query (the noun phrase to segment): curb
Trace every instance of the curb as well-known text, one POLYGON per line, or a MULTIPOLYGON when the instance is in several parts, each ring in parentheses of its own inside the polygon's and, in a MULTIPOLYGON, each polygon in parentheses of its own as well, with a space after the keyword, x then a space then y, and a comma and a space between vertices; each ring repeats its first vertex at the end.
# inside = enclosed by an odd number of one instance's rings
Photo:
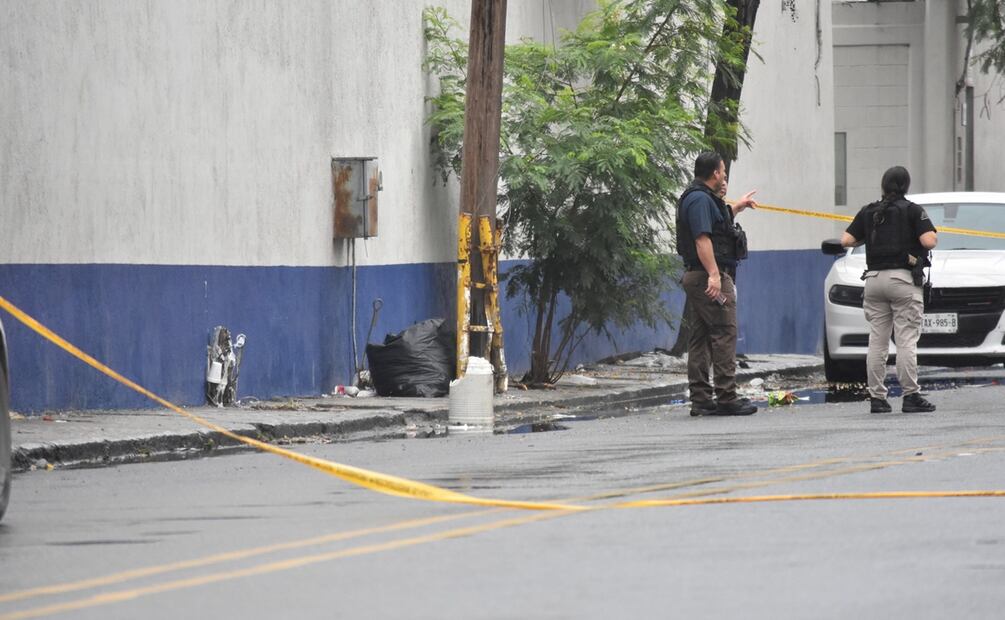
MULTIPOLYGON (((546 408, 550 406, 569 408, 591 405, 630 404, 648 403, 648 401, 661 400, 677 395, 682 395, 688 387, 686 380, 662 385, 632 388, 602 395, 583 396, 551 401, 539 401, 519 403, 502 403, 495 406, 495 411, 509 411, 523 409, 546 408)), ((737 379, 745 379, 764 378, 774 374, 783 377, 805 376, 822 369, 822 364, 810 364, 812 365, 794 366, 777 370, 739 370, 736 375, 737 379)))
MULTIPOLYGON (((117 440, 98 440, 29 444, 16 447, 13 454, 13 472, 21 472, 53 466, 64 468, 82 468, 112 466, 122 464, 189 459, 251 451, 256 449, 213 431, 195 430, 189 433, 167 433, 117 440)), ((382 437, 403 436, 408 427, 447 423, 448 410, 441 406, 383 413, 342 421, 268 424, 254 421, 232 430, 237 434, 269 442, 300 443, 319 438, 349 441, 371 440, 382 437)), ((687 387, 686 380, 667 384, 632 387, 613 392, 556 399, 497 403, 494 410, 502 414, 498 420, 502 426, 525 423, 528 418, 547 417, 549 410, 618 405, 652 406, 664 403, 668 398, 683 394, 687 387)), ((785 377, 804 376, 819 370, 822 364, 811 364, 772 370, 739 370, 736 377, 747 380, 774 375, 785 377)))

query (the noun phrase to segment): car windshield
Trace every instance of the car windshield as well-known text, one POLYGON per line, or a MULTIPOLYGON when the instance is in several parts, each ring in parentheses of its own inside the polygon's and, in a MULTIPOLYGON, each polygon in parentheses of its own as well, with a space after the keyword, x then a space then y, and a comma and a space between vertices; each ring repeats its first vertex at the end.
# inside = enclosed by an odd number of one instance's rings
MULTIPOLYGON (((961 203, 957 204, 935 204, 923 205, 938 231, 938 243, 937 250, 1005 250, 1005 239, 961 234, 946 231, 945 228, 953 228, 1000 233, 1005 233, 1005 204, 989 203, 961 203)), ((864 246, 859 246, 852 251, 857 254, 865 251, 864 246)))

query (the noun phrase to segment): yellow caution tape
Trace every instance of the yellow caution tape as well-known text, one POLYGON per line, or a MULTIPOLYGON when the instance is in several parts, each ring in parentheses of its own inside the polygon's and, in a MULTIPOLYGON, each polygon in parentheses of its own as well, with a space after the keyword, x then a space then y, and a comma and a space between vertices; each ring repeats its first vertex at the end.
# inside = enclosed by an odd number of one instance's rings
MULTIPOLYGON (((786 208, 764 204, 758 204, 757 210, 761 210, 786 214, 803 216, 845 222, 851 222, 854 218, 846 215, 786 208)), ((970 229, 942 226, 938 226, 938 232, 980 237, 1001 239, 1005 239, 1005 233, 988 231, 981 231, 970 229)))
MULTIPOLYGON (((16 620, 40 617, 98 607, 137 599, 141 597, 203 586, 251 576, 261 576, 331 561, 389 551, 458 538, 565 516, 574 513, 555 511, 511 518, 402 538, 371 543, 308 555, 296 556, 269 562, 212 573, 205 573, 118 591, 107 591, 77 599, 1 614, 0 620, 16 620)), ((690 505, 753 502, 807 500, 868 499, 897 499, 939 497, 1005 497, 1005 491, 928 491, 918 492, 842 493, 669 500, 632 503, 652 505, 690 505)), ((72 591, 95 588, 177 569, 216 563, 217 555, 203 560, 125 572, 93 580, 44 587, 12 593, 10 600, 29 598, 44 594, 60 594, 72 591)), ((256 548, 249 553, 233 552, 238 557, 260 555, 256 548)), ((326 537, 321 542, 341 536, 337 534, 326 537)), ((292 543, 298 547, 313 540, 292 543)), ((345 538, 354 537, 355 533, 346 533, 345 538)), ((630 507, 626 504, 618 507, 630 507)))
POLYGON ((1005 239, 1005 233, 985 231, 978 231, 969 229, 942 226, 938 227, 938 232, 940 232, 972 236, 1001 239, 1005 239))
POLYGON ((828 213, 793 209, 758 203, 756 210, 761 210, 780 213, 818 218, 846 222, 850 222, 854 219, 850 216, 828 213))
POLYGON ((974 490, 970 491, 910 491, 809 494, 775 495, 715 498, 694 498, 631 501, 617 504, 611 507, 618 508, 635 508, 721 504, 756 503, 792 501, 839 500, 896 499, 945 498, 952 497, 1005 497, 1005 490, 974 490))
POLYGON ((608 508, 632 508, 808 500, 928 498, 945 497, 1005 497, 1005 490, 970 491, 893 492, 756 496, 721 498, 691 498, 633 501, 594 507, 569 504, 479 498, 424 483, 305 455, 240 435, 189 412, 157 395, 108 367, 70 343, 0 295, 0 306, 29 328, 73 356, 106 375, 174 412, 198 424, 239 442, 308 466, 364 488, 390 495, 431 501, 513 509, 563 511, 584 511, 608 508))
POLYGON ((113 370, 79 349, 0 296, 0 306, 21 322, 44 338, 90 366, 172 411, 236 441, 314 468, 362 487, 390 495, 433 501, 484 506, 533 510, 587 510, 587 507, 552 503, 530 502, 478 498, 439 487, 399 477, 341 464, 287 450, 261 441, 240 435, 191 413, 164 399, 113 370))

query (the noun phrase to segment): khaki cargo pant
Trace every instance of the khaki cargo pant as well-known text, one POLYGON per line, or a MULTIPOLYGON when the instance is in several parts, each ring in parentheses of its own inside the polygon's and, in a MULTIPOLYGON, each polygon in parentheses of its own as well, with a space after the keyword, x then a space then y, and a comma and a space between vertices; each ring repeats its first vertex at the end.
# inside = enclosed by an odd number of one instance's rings
POLYGON ((896 366, 898 379, 905 395, 919 392, 917 361, 917 343, 920 337, 924 310, 923 303, 923 288, 913 284, 910 271, 905 268, 867 272, 865 281, 864 302, 865 316, 870 325, 869 347, 866 364, 867 370, 868 389, 871 397, 885 399, 888 393, 885 382, 889 343, 893 332, 896 345, 896 366))
POLYGON ((713 387, 709 379, 710 364, 714 377, 714 390, 716 398, 723 403, 737 400, 735 375, 736 369, 737 321, 736 316, 736 291, 732 278, 725 273, 721 274, 721 288, 727 299, 723 306, 704 295, 707 287, 708 274, 703 271, 689 271, 684 274, 682 282, 686 295, 689 314, 688 375, 691 403, 712 403, 713 387))

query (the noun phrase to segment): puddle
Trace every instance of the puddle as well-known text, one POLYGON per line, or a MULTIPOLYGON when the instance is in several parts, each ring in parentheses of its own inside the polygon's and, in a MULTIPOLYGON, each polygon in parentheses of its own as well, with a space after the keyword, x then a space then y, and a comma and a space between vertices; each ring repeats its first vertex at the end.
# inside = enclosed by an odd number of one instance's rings
MULTIPOLYGON (((569 430, 568 426, 561 425, 554 422, 547 421, 545 422, 539 422, 520 425, 508 430, 498 431, 499 434, 521 434, 545 432, 569 430)), ((569 418, 564 419, 569 420, 569 418)))
MULTIPOLYGON (((576 415, 558 414, 553 416, 553 419, 567 422, 588 421, 593 421, 606 416, 600 412, 596 414, 584 415, 576 415)), ((637 408, 630 408, 623 410, 629 412, 640 410, 637 408)), ((612 414, 605 417, 608 417, 616 417, 612 414)))

